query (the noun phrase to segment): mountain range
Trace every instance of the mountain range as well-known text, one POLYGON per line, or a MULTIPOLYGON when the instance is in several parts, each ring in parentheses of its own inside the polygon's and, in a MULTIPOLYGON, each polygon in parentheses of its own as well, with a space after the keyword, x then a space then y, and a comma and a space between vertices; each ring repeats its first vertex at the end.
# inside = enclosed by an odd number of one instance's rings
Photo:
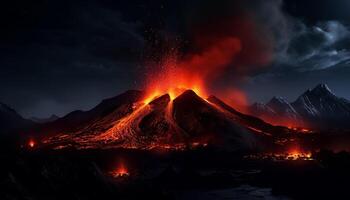
POLYGON ((293 102, 288 102, 284 97, 274 97, 267 103, 256 103, 249 107, 249 113, 253 115, 261 118, 270 123, 275 124, 289 126, 297 126, 321 129, 350 128, 350 100, 336 96, 326 84, 318 84, 314 89, 309 89, 301 95, 293 102))
POLYGON ((46 118, 31 117, 30 120, 37 123, 46 123, 55 121, 56 120, 60 118, 56 115, 52 114, 50 117, 46 118))

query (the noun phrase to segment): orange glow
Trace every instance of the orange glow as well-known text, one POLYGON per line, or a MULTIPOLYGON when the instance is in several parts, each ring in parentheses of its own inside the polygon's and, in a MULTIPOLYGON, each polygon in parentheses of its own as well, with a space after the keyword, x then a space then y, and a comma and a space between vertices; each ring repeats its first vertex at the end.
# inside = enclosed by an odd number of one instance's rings
POLYGON ((308 129, 304 128, 302 128, 301 131, 303 133, 311 133, 312 131, 308 129))
POLYGON ((31 139, 30 141, 29 139, 28 145, 30 148, 34 148, 35 146, 35 141, 31 139))
POLYGON ((246 127, 249 129, 258 133, 268 136, 272 136, 272 134, 268 133, 258 129, 251 127, 246 127))
POLYGON ((158 70, 153 72, 149 72, 146 82, 146 92, 147 94, 144 99, 144 103, 148 103, 153 99, 159 95, 168 94, 172 100, 174 99, 186 90, 193 90, 196 94, 204 99, 207 97, 207 89, 211 82, 224 72, 224 71, 233 60, 236 54, 238 54, 241 50, 241 45, 240 40, 232 37, 226 37, 207 47, 202 52, 189 55, 179 61, 172 55, 166 57, 158 70))
POLYGON ((200 84, 184 84, 176 86, 172 86, 169 84, 167 84, 163 85, 163 83, 159 83, 160 86, 156 86, 152 87, 155 89, 148 89, 147 95, 145 96, 143 102, 145 103, 143 104, 148 104, 153 100, 160 96, 165 94, 169 94, 171 100, 174 100, 177 96, 181 95, 184 91, 189 90, 190 90, 194 91, 197 95, 201 96, 205 96, 204 90, 198 85, 200 84), (170 85, 169 86, 167 89, 166 85, 170 85))
MULTIPOLYGON (((286 118, 282 116, 274 117, 269 116, 265 115, 258 115, 257 117, 261 118, 262 119, 266 122, 276 126, 284 126, 291 130, 296 131, 301 131, 301 129, 296 127, 308 127, 308 125, 303 121, 294 120, 290 119, 286 119, 286 118)), ((250 113, 253 114, 254 116, 254 113, 250 113)))
POLYGON ((247 112, 247 108, 249 104, 247 98, 246 94, 242 91, 238 89, 234 88, 229 88, 227 89, 221 90, 217 92, 216 93, 217 96, 226 103, 232 107, 236 109, 241 112, 247 112))
POLYGON ((288 126, 288 129, 295 131, 298 133, 308 134, 309 133, 313 133, 313 131, 309 129, 305 128, 300 128, 296 127, 288 126))
POLYGON ((187 73, 179 72, 183 70, 174 70, 177 72, 170 72, 173 70, 168 70, 170 71, 162 75, 158 80, 154 81, 150 81, 147 89, 146 96, 143 101, 146 105, 157 97, 165 94, 169 94, 171 100, 173 100, 187 90, 192 90, 198 95, 204 98, 206 97, 206 94, 204 85, 200 79, 186 74, 187 73))
POLYGON ((221 98, 230 105, 242 111, 247 102, 246 96, 243 92, 236 89, 233 85, 246 80, 246 75, 250 75, 262 67, 267 67, 269 63, 273 60, 273 40, 269 36, 266 38, 262 37, 259 24, 256 24, 254 19, 248 13, 241 13, 240 17, 230 17, 215 21, 218 23, 192 24, 189 34, 190 37, 188 42, 192 47, 183 49, 182 46, 177 46, 177 41, 169 41, 170 48, 165 43, 165 49, 161 48, 153 60, 152 56, 148 61, 147 68, 143 85, 146 95, 143 102, 146 104, 159 95, 169 94, 172 101, 185 90, 193 90, 196 94, 204 99, 210 94, 216 95, 221 98))
POLYGON ((130 175, 124 163, 122 162, 120 162, 118 168, 115 170, 111 172, 111 175, 116 178, 121 177, 125 177, 130 175))
MULTIPOLYGON (((134 111, 128 115, 121 119, 109 129, 100 135, 98 135, 94 138, 97 140, 111 140, 109 139, 118 140, 122 140, 130 135, 134 134, 133 132, 133 128, 135 121, 137 121, 143 116, 147 115, 150 111, 149 107, 145 105, 139 105, 134 107, 134 111)), ((134 144, 130 144, 130 146, 128 147, 125 146, 125 148, 129 148, 133 148, 134 144)))
POLYGON ((296 148, 291 150, 287 153, 287 159, 295 160, 302 159, 312 159, 312 154, 309 152, 305 152, 300 150, 296 148))
POLYGON ((145 97, 144 98, 143 102, 145 103, 143 104, 148 104, 157 97, 161 95, 162 94, 158 91, 157 90, 153 91, 145 97))
POLYGON ((308 152, 303 152, 296 150, 295 151, 291 151, 286 153, 266 153, 254 155, 255 154, 251 155, 245 156, 246 158, 251 159, 271 159, 275 161, 294 161, 298 160, 309 161, 313 160, 312 155, 312 153, 308 152))

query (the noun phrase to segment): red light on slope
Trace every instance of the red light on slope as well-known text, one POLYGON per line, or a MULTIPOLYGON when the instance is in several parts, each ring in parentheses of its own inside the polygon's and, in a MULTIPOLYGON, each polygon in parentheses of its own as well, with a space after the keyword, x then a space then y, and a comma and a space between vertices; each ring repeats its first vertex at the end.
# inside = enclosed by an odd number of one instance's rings
POLYGON ((287 159, 294 160, 312 160, 312 154, 311 152, 303 151, 299 149, 295 148, 296 149, 291 149, 287 154, 287 159))
POLYGON ((308 129, 304 128, 300 130, 302 131, 300 132, 304 133, 308 133, 312 132, 308 129))
POLYGON ((30 141, 29 139, 28 145, 30 148, 34 148, 36 144, 35 145, 35 141, 31 139, 30 141))
POLYGON ((124 163, 121 162, 117 168, 116 170, 115 168, 115 170, 111 172, 111 175, 115 178, 126 177, 130 175, 130 174, 124 163))

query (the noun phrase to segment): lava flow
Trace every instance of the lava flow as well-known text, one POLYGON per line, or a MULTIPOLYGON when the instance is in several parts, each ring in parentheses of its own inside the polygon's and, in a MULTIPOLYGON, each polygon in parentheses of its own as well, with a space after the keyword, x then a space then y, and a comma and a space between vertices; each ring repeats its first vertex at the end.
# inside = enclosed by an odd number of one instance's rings
POLYGON ((110 171, 111 176, 115 177, 113 178, 117 178, 126 177, 130 175, 130 174, 125 164, 123 163, 125 162, 120 162, 118 167, 114 170, 111 173, 110 171))

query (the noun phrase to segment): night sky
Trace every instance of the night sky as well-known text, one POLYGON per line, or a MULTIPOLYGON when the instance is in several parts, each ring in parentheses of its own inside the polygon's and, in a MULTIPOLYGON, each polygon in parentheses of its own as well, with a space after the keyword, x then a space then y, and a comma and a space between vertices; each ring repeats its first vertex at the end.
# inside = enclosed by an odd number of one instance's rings
POLYGON ((267 101, 273 96, 283 96, 292 101, 305 90, 313 87, 320 83, 326 83, 338 95, 350 99, 350 11, 350 1, 346 0, 239 0, 235 1, 224 0, 220 1, 204 0, 130 0, 126 1, 104 0, 47 0, 27 1, 13 0, 2 2, 0 8, 0 68, 0 102, 10 105, 25 117, 45 117, 55 114, 62 116, 76 109, 90 109, 103 99, 114 96, 128 89, 142 89, 144 77, 149 69, 149 63, 157 63, 168 50, 176 47, 182 56, 201 51, 207 43, 198 45, 198 38, 205 38, 209 41, 229 35, 239 38, 242 42, 242 51, 232 63, 223 77, 212 88, 230 84, 245 91, 251 101, 267 101), (248 24, 255 28, 246 28, 248 24))

